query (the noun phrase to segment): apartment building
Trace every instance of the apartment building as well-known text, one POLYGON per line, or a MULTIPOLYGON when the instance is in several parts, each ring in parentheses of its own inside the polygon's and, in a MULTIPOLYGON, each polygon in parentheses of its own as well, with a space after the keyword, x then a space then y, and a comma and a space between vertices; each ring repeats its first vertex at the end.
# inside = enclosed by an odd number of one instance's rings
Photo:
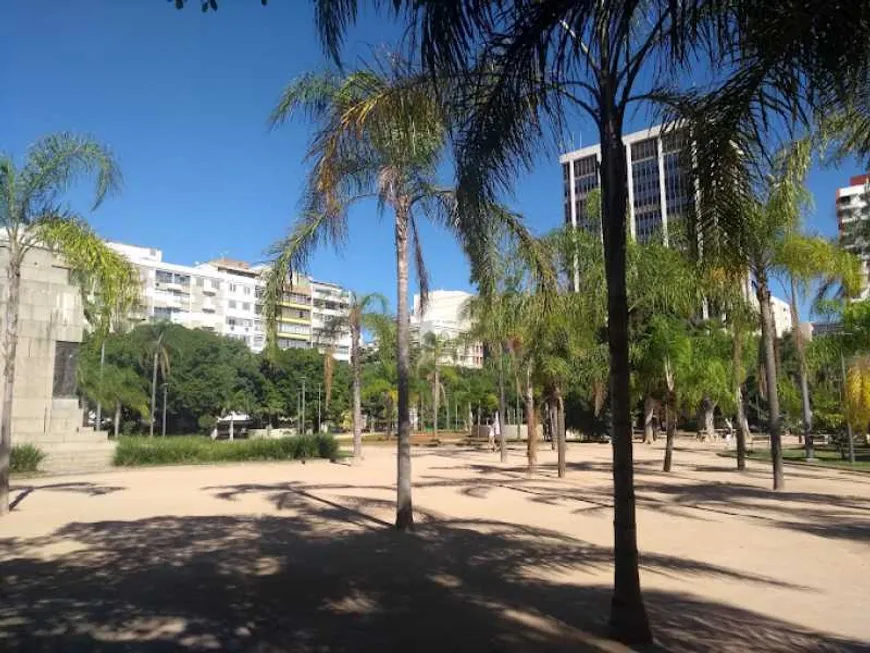
POLYGON ((862 258, 863 278, 861 297, 865 299, 868 295, 868 275, 870 275, 870 260, 866 254, 870 249, 870 245, 865 236, 866 222, 870 217, 870 194, 868 190, 870 182, 870 175, 864 174, 851 177, 848 185, 837 190, 836 199, 836 209, 838 224, 839 240, 842 246, 862 258))
MULTIPOLYGON (((222 257, 193 267, 164 262, 162 250, 119 243, 108 243, 111 247, 129 259, 138 268, 142 289, 141 303, 130 316, 133 322, 166 320, 191 328, 200 328, 241 340, 255 352, 261 352, 267 342, 261 302, 264 285, 262 278, 266 266, 254 266, 242 261, 222 257)), ((337 360, 349 360, 350 334, 349 329, 341 329, 334 333, 317 333, 311 325, 325 325, 333 316, 346 314, 349 308, 349 293, 336 284, 314 281, 304 276, 294 276, 280 303, 277 331, 277 345, 283 348, 317 348, 323 353, 330 349, 337 360)))
POLYGON ((479 369, 483 367, 484 351, 482 343, 467 340, 466 336, 471 331, 471 325, 463 316, 464 304, 474 295, 463 291, 438 290, 429 293, 428 303, 424 311, 421 306, 421 299, 419 294, 414 295, 413 311, 410 317, 411 327, 416 337, 422 339, 425 334, 430 332, 452 340, 455 345, 454 350, 445 354, 441 362, 448 365, 479 369))
MULTIPOLYGON (((688 176, 680 165, 679 156, 685 145, 686 134, 684 130, 665 130, 663 124, 623 136, 628 169, 628 192, 629 226, 633 237, 639 242, 644 243, 655 237, 668 242, 669 231, 695 206, 695 190, 688 176)), ((587 230, 597 230, 601 227, 591 216, 586 200, 589 192, 600 187, 599 169, 601 157, 600 143, 562 155, 560 159, 563 175, 564 223, 587 230)))

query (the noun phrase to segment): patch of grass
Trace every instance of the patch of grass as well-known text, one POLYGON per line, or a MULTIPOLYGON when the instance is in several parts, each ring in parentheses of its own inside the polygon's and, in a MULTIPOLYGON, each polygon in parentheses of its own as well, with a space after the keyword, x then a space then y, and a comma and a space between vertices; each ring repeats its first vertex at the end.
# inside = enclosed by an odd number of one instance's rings
MULTIPOLYGON (((834 467, 870 471, 870 447, 855 445, 855 463, 851 464, 848 460, 843 459, 838 449, 834 445, 814 444, 815 461, 809 462, 805 460, 805 451, 802 445, 798 447, 783 448, 783 461, 788 462, 793 462, 819 466, 834 467)), ((763 461, 770 461, 770 450, 757 445, 755 451, 747 452, 747 459, 763 461)), ((726 453, 730 457, 737 456, 732 450, 726 453)))
POLYGON ((214 441, 204 436, 160 437, 120 437, 115 453, 114 466, 137 466, 280 460, 292 460, 312 458, 336 459, 339 455, 338 442, 329 434, 316 434, 265 440, 214 441))
POLYGON ((25 444, 23 445, 14 445, 11 449, 10 471, 15 474, 22 473, 32 473, 37 472, 40 464, 46 458, 46 454, 39 448, 31 444, 25 444))

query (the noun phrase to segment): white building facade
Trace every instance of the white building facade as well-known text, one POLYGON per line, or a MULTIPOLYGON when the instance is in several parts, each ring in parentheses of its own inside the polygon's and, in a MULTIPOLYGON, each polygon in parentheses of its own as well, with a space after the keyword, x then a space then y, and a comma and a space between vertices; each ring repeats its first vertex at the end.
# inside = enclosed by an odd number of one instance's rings
POLYGON ((478 369, 482 368, 484 355, 482 342, 468 341, 466 337, 471 330, 471 324, 463 315, 465 303, 474 295, 464 291, 437 290, 429 293, 427 307, 422 311, 420 294, 415 294, 413 309, 410 319, 412 329, 420 339, 428 332, 454 341, 455 351, 448 353, 441 362, 445 364, 478 369))
MULTIPOLYGON (((199 328, 240 340, 256 352, 262 351, 267 341, 260 300, 264 285, 262 278, 266 266, 252 266, 243 261, 223 258, 192 266, 174 264, 164 261, 162 250, 119 243, 108 243, 110 247, 122 254, 138 269, 141 286, 141 304, 130 316, 134 322, 167 320, 193 329, 199 328)), ((336 284, 315 281, 304 277, 294 280, 292 288, 285 292, 278 318, 277 340, 280 347, 317 348, 322 353, 330 349, 337 360, 349 361, 350 333, 348 328, 327 334, 317 332, 330 318, 347 315, 349 308, 349 293, 336 284)))
MULTIPOLYGON (((689 177, 680 165, 679 158, 685 145, 686 131, 677 129, 666 129, 661 125, 623 136, 628 170, 628 193, 629 225, 632 236, 642 244, 653 238, 660 238, 667 244, 669 232, 680 219, 694 208, 696 193, 689 177)), ((562 155, 564 219, 567 224, 588 230, 599 228, 590 217, 586 201, 589 192, 600 187, 600 175, 601 147, 596 144, 562 155)))
POLYGON ((870 219, 870 175, 865 174, 851 177, 848 186, 837 189, 836 202, 836 209, 838 224, 839 241, 844 248, 860 256, 862 263, 862 269, 863 273, 861 299, 868 297, 868 276, 870 276, 870 262, 864 252, 868 251, 868 246, 863 233, 863 223, 870 219))
MULTIPOLYGON (((623 136, 628 170, 628 201, 630 234, 638 243, 645 243, 657 239, 668 245, 669 235, 695 207, 698 196, 690 177, 680 163, 680 156, 685 148, 687 131, 658 125, 623 136)), ((590 216, 586 202, 589 192, 600 187, 600 175, 601 147, 597 144, 562 155, 564 218, 566 224, 589 231, 601 228, 590 216)), ((776 297, 770 297, 778 338, 792 329, 792 319, 788 303, 776 297)), ((746 295, 757 310, 758 303, 747 275, 745 290, 746 295)), ((579 280, 575 279, 575 290, 579 291, 579 280)))

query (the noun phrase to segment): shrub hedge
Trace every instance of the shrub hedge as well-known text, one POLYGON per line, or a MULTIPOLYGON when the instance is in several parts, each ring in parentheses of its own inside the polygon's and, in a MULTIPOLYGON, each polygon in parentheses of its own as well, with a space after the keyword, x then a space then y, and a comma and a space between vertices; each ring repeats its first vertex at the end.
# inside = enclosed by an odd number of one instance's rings
POLYGON ((13 445, 11 451, 10 469, 11 473, 30 473, 37 472, 40 465, 47 455, 37 447, 31 444, 13 445))
POLYGON ((115 453, 114 466, 137 466, 273 460, 289 460, 315 458, 335 459, 338 454, 338 444, 332 436, 327 434, 317 434, 265 440, 214 441, 206 437, 196 436, 165 437, 120 437, 115 453))

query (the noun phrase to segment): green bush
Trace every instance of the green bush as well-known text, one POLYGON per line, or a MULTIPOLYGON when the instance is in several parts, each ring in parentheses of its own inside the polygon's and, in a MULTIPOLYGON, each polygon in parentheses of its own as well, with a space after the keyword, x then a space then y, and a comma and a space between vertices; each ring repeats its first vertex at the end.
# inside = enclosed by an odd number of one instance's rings
POLYGON ((11 448, 10 472, 15 473, 32 473, 38 471, 39 466, 46 456, 44 452, 37 447, 31 444, 26 444, 22 445, 16 445, 11 448))
POLYGON ((309 458, 323 458, 334 460, 338 455, 338 444, 332 435, 318 434, 267 440, 214 441, 206 437, 193 436, 173 437, 120 437, 113 462, 117 466, 134 466, 277 460, 291 460, 309 458))

